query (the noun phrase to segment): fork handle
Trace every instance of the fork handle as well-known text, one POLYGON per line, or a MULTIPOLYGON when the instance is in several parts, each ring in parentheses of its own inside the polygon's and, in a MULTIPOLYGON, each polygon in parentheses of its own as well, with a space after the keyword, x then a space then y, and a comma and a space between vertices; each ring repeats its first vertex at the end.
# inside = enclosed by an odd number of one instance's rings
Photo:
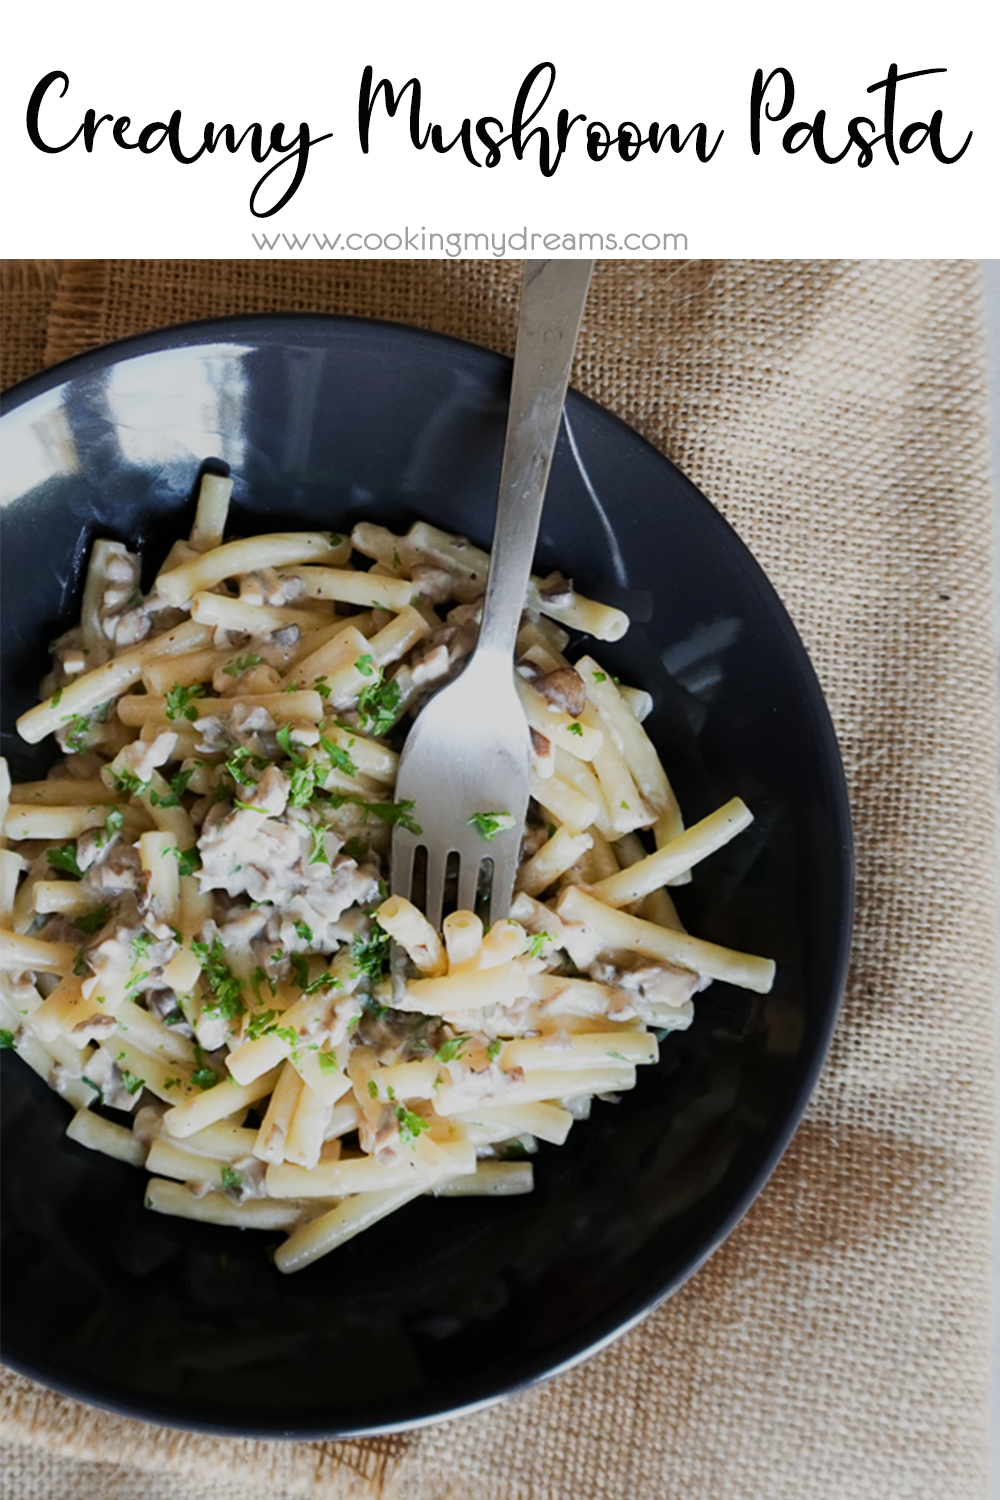
POLYGON ((594 262, 590 260, 525 260, 509 410, 493 540, 476 654, 512 656, 531 571, 548 476, 558 434, 570 370, 594 262))

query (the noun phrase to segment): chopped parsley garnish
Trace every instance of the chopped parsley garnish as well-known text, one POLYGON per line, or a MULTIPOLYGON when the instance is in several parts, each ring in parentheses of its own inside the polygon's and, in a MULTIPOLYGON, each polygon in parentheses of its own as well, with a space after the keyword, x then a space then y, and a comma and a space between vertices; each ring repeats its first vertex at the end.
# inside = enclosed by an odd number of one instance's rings
MULTIPOLYGON (((401 694, 398 682, 394 679, 385 681, 383 667, 378 667, 375 671, 373 680, 362 689, 357 699, 357 710, 370 734, 377 736, 386 734, 394 726, 400 708, 401 694)), ((361 671, 360 662, 355 664, 361 671)))
POLYGON ((276 740, 292 764, 288 802, 294 806, 306 806, 315 796, 319 784, 326 776, 326 769, 318 760, 308 761, 293 745, 291 739, 291 725, 286 725, 277 731, 276 740))
POLYGON ((195 700, 203 696, 203 685, 196 684, 187 688, 175 683, 165 694, 165 708, 167 720, 173 721, 180 717, 192 722, 198 719, 198 711, 193 705, 195 700))
POLYGON ((83 915, 74 920, 74 926, 79 930, 85 933, 91 934, 103 927, 110 915, 110 907, 105 905, 96 908, 90 912, 83 915))
POLYGON ((291 738, 291 724, 286 724, 277 730, 275 738, 278 744, 284 752, 293 762, 297 766, 303 766, 305 762, 292 747, 291 738))
POLYGON ((329 532, 329 540, 331 547, 337 547, 342 544, 343 538, 338 534, 334 532, 329 532))
POLYGON ((365 976, 374 982, 383 978, 389 973, 390 959, 390 935, 373 919, 368 937, 356 936, 353 941, 352 950, 354 961, 353 974, 365 976))
POLYGON ((343 845, 343 852, 353 859, 359 864, 363 861, 365 854, 359 839, 354 835, 343 845))
POLYGON ((93 1090, 96 1094, 98 1098, 98 1102, 103 1105, 104 1101, 103 1093, 101 1089, 95 1082, 85 1075, 81 1075, 81 1081, 93 1090))
POLYGON ((224 961, 224 949, 221 939, 216 935, 210 949, 205 943, 194 941, 191 945, 193 952, 200 959, 205 977, 213 996, 212 1002, 205 1005, 205 1010, 228 1019, 245 1013, 246 1007, 242 997, 242 984, 224 961))
POLYGON ((303 994, 307 996, 319 991, 320 989, 332 987, 339 988, 339 981, 335 979, 329 972, 324 971, 318 978, 303 987, 303 994))
POLYGON ((369 1096, 373 1100, 378 1099, 378 1087, 375 1078, 369 1078, 367 1086, 369 1096))
POLYGON ((77 844, 73 842, 62 846, 58 846, 49 850, 46 857, 49 865, 54 868, 66 872, 81 880, 84 874, 79 867, 77 860, 77 844))
POLYGON ((372 655, 368 653, 358 658, 355 663, 355 669, 365 677, 372 677, 376 672, 372 655))
POLYGON ((404 799, 397 803, 389 802, 370 802, 352 793, 344 793, 335 791, 330 794, 331 804, 335 809, 349 803, 359 807, 364 814, 362 821, 367 823, 369 814, 391 826, 400 826, 417 835, 421 834, 423 830, 412 817, 414 803, 412 799, 404 799))
POLYGON ((294 930, 299 938, 308 943, 312 943, 313 939, 313 935, 312 931, 304 921, 297 920, 294 925, 294 930))
POLYGON ((325 835, 329 831, 324 825, 307 825, 311 842, 311 848, 308 861, 310 865, 321 863, 330 865, 331 861, 325 849, 325 835))
POLYGON ((112 770, 110 774, 115 788, 118 792, 128 794, 139 794, 148 786, 148 782, 142 780, 135 774, 126 770, 112 770))
POLYGON ((293 770, 290 779, 288 799, 289 804, 293 806, 307 806, 316 795, 319 767, 313 762, 293 770))
POLYGON ((357 803, 379 820, 392 826, 402 827, 418 836, 423 830, 415 821, 411 815, 414 804, 413 799, 404 799, 395 803, 357 803))
POLYGON ((275 1009, 268 1009, 250 1018, 247 1027, 247 1036, 250 1041, 254 1041, 274 1030, 277 1018, 283 1013, 275 1009))
POLYGON ((137 934, 131 941, 131 951, 135 960, 147 955, 152 944, 152 934, 147 931, 144 931, 137 934))
POLYGON ((622 1061, 623 1063, 627 1063, 629 1059, 625 1058, 619 1051, 609 1049, 607 1052, 607 1056, 622 1061))
POLYGON ((191 1082, 200 1089, 206 1090, 218 1084, 218 1076, 211 1067, 203 1064, 191 1074, 191 1082))
POLYGON ((124 814, 121 808, 112 808, 108 813, 105 820, 104 831, 104 841, 106 841, 115 834, 121 831, 124 821, 124 814))
POLYGON ((470 1038, 468 1034, 463 1034, 446 1040, 434 1054, 435 1060, 445 1064, 449 1063, 459 1057, 464 1045, 470 1038))
POLYGON ((225 674, 235 677, 262 663, 262 657, 256 653, 251 653, 227 664, 223 669, 225 674))
POLYGON ((582 737, 583 733, 583 726, 578 722, 573 722, 568 727, 568 733, 572 734, 578 737, 582 737))
POLYGON ((254 803, 246 802, 234 797, 234 805, 237 809, 254 812, 262 815, 266 814, 266 809, 262 808, 254 803))
POLYGON ((150 979, 151 975, 151 970, 145 970, 130 975, 127 985, 126 992, 126 998, 133 998, 136 993, 143 987, 146 981, 150 979))
POLYGON ((134 1096, 145 1086, 145 1080, 141 1077, 123 1068, 119 1068, 123 1085, 128 1093, 134 1096))
POLYGON ((168 1090, 180 1086, 182 1080, 178 1077, 171 1077, 163 1079, 163 1087, 168 1090))
POLYGON ((405 1143, 410 1144, 414 1143, 421 1133, 430 1129, 429 1122, 420 1115, 407 1109, 402 1105, 396 1105, 396 1117, 399 1123, 399 1132, 401 1140, 405 1143))
POLYGON ((61 701, 63 694, 63 690, 60 686, 51 697, 51 707, 54 708, 58 707, 61 701))
POLYGON ((337 1059, 335 1053, 325 1052, 320 1052, 317 1057, 317 1063, 322 1074, 329 1074, 339 1071, 337 1059))
POLYGON ((181 796, 186 790, 196 768, 192 767, 176 774, 170 781, 170 792, 161 795, 152 789, 149 794, 150 802, 154 805, 158 805, 167 808, 181 805, 181 796))
POLYGON ((320 694, 321 698, 325 701, 329 699, 331 691, 326 676, 320 676, 314 680, 314 690, 320 694))
POLYGON ((321 736, 320 743, 330 763, 331 769, 337 770, 351 777, 357 777, 358 769, 347 750, 325 736, 321 736))
POLYGON ((10 1049, 16 1047, 16 1037, 14 1032, 8 1029, 0 1029, 0 1049, 10 1049))
POLYGON ((222 1189, 227 1192, 243 1189, 244 1181, 242 1173, 225 1162, 220 1168, 220 1176, 222 1189))
POLYGON ((594 683, 602 683, 607 681, 607 674, 601 671, 598 671, 593 673, 594 683))
POLYGON ((486 1050, 487 1057, 490 1062, 494 1061, 499 1054, 502 1046, 502 1041, 498 1038, 494 1038, 489 1044, 486 1050))
POLYGON ((296 981, 300 988, 304 989, 308 982, 308 962, 304 955, 296 953, 288 956, 296 981))
POLYGON ((475 813, 467 820, 469 826, 475 827, 485 840, 490 841, 500 832, 509 830, 515 826, 515 818, 508 812, 479 812, 475 813))
POLYGON ((256 770, 263 771, 269 764, 266 758, 256 755, 245 746, 239 746, 224 764, 224 770, 237 785, 256 786, 256 779, 247 773, 246 766, 248 761, 256 770))
POLYGON ((91 721, 89 716, 75 716, 69 715, 62 721, 69 723, 70 727, 65 739, 66 748, 75 753, 80 753, 87 748, 87 735, 90 729, 91 721))
POLYGON ((530 943, 527 951, 529 956, 534 959, 540 957, 544 945, 547 941, 551 941, 551 935, 547 932, 542 932, 533 937, 530 943))
POLYGON ((72 973, 77 977, 87 977, 91 972, 90 967, 84 955, 83 949, 81 948, 74 961, 72 973))
POLYGON ((251 984, 254 993, 255 1001, 258 1005, 262 1004, 260 989, 262 984, 266 983, 270 987, 272 998, 276 992, 276 986, 261 967, 256 966, 251 976, 251 984))
POLYGON ((193 847, 187 850, 182 850, 175 845, 167 845, 168 850, 177 858, 180 876, 191 876, 201 867, 201 859, 197 847, 193 847))
POLYGON ((521 1140, 518 1139, 508 1142, 504 1147, 501 1154, 501 1160, 507 1161, 520 1160, 526 1160, 530 1159, 530 1154, 521 1140))
POLYGON ((382 1004, 369 995, 362 995, 362 1004, 364 1008, 375 1020, 379 1020, 388 1014, 389 1007, 382 1004))

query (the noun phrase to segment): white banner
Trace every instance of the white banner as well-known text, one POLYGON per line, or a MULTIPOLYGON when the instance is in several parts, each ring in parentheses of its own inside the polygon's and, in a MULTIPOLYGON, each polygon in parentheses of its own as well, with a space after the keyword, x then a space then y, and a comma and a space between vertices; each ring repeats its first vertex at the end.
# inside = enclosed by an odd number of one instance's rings
POLYGON ((797 4, 681 6, 641 3, 615 7, 517 0, 500 8, 450 2, 278 6, 183 0, 163 8, 108 0, 96 7, 51 0, 8 21, 2 75, 5 210, 2 253, 9 256, 519 256, 530 253, 636 256, 985 256, 997 254, 996 22, 978 2, 883 8, 850 0, 819 13, 797 4))

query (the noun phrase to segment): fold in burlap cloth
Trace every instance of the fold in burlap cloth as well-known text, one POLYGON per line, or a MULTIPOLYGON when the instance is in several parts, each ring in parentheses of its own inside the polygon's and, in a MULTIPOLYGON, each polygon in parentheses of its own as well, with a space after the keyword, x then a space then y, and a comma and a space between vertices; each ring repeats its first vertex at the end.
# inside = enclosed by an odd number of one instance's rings
MULTIPOLYGON (((21 1500, 195 1500, 400 1496, 402 1500, 862 1500, 867 1497, 973 1500, 986 1491, 990 1208, 994 1156, 993 1001, 993 783, 995 751, 985 385, 978 272, 975 263, 601 263, 597 269, 573 380, 670 454, 737 526, 789 606, 827 692, 847 767, 858 841, 858 933, 844 1015, 806 1120, 764 1194, 724 1247, 677 1296, 624 1340, 574 1372, 477 1416, 379 1442, 286 1444, 204 1439, 109 1416, 10 1376, 6 1389, 6 1493, 21 1500)), ((519 267, 488 262, 134 262, 13 263, 6 267, 4 382, 96 344, 164 324, 233 312, 312 309, 367 314, 425 325, 508 351, 512 348, 519 267)))

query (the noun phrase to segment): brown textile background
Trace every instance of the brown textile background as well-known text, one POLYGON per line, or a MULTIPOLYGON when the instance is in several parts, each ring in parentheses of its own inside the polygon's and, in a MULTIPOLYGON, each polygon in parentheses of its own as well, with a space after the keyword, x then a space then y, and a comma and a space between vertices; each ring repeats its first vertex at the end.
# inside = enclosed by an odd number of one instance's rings
MULTIPOLYGON (((20 1500, 298 1500, 591 1500, 976 1500, 986 1494, 990 1216, 994 1156, 993 999, 993 792, 995 728, 985 376, 978 270, 971 262, 600 262, 573 379, 668 453, 732 520, 778 588, 805 639, 831 705, 847 767, 858 841, 858 931, 844 1015, 806 1120, 764 1194, 735 1233, 676 1297, 595 1361, 480 1415, 378 1442, 286 1445, 191 1437, 108 1416, 9 1375, 6 1387, 5 1494, 20 1500)), ((330 310, 408 321, 511 350, 519 267, 494 262, 117 261, 5 266, 3 381, 112 338, 178 321, 255 310, 330 310)))

